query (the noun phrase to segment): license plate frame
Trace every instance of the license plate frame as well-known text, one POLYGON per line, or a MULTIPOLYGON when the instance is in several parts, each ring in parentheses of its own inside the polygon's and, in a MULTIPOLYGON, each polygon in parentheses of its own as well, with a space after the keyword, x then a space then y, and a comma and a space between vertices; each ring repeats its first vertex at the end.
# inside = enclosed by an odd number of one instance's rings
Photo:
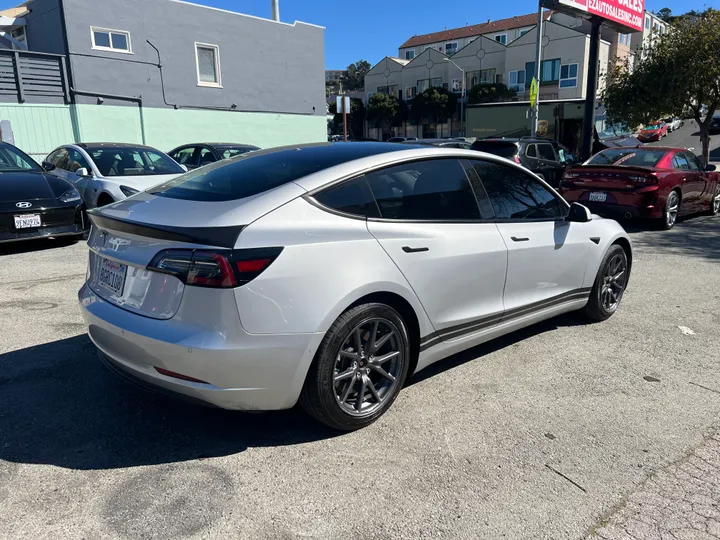
POLYGON ((35 213, 37 214, 22 214, 14 215, 14 223, 16 229, 37 228, 42 227, 42 221, 41 214, 35 213))
POLYGON ((118 296, 122 296, 127 275, 127 265, 103 257, 100 262, 98 272, 97 283, 99 287, 112 294, 118 296))
POLYGON ((591 192, 589 195, 589 201, 592 202, 600 202, 602 203, 607 201, 607 193, 601 192, 591 192))

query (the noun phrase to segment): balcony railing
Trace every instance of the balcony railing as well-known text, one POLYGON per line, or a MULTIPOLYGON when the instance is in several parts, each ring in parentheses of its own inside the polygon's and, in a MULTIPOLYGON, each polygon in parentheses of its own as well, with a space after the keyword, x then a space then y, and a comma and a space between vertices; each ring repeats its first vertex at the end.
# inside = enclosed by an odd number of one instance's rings
POLYGON ((0 49, 0 101, 6 102, 12 100, 22 104, 27 101, 40 102, 50 102, 61 101, 65 103, 70 103, 70 97, 65 56, 53 54, 24 51, 0 49))

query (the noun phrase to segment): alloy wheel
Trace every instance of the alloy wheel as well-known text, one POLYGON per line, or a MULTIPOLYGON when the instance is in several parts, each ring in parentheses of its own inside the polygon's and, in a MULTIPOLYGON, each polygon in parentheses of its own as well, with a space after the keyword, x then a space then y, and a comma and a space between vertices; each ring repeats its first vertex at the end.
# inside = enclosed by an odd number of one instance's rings
POLYGON ((627 266, 626 259, 619 253, 612 257, 606 266, 603 278, 603 282, 600 295, 601 302, 604 309, 609 312, 614 311, 618 306, 622 298, 627 281, 627 266))
POLYGON ((674 191, 669 194, 667 204, 666 217, 666 221, 668 228, 672 227, 675 223, 677 219, 679 208, 679 198, 676 192, 674 191))
POLYGON ((720 184, 719 184, 716 189, 715 198, 714 196, 713 203, 713 213, 716 214, 720 212, 720 184))
POLYGON ((365 320, 359 324, 348 334, 336 356, 334 368, 334 390, 337 403, 345 413, 354 416, 365 416, 373 414, 395 391, 399 377, 407 360, 400 336, 400 330, 388 319, 377 317, 365 320))

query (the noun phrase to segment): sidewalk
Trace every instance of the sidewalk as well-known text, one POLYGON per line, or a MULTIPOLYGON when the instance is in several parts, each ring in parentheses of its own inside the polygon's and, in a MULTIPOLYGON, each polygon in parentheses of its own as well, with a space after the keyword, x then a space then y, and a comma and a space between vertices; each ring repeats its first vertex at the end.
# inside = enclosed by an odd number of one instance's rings
POLYGON ((701 540, 720 539, 720 435, 716 432, 711 432, 702 444, 685 457, 653 475, 623 502, 620 507, 600 522, 600 527, 588 536, 588 540, 701 540))

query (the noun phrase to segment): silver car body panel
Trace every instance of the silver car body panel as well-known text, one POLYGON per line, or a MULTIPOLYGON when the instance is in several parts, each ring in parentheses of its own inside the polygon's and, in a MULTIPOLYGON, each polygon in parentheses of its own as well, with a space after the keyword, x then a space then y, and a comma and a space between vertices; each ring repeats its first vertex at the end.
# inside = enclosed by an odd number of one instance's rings
POLYGON ((542 221, 524 222, 422 223, 348 217, 323 208, 311 195, 318 189, 369 170, 398 162, 437 156, 482 159, 510 164, 504 159, 471 151, 435 148, 409 149, 347 162, 247 199, 222 202, 198 202, 174 199, 144 193, 95 211, 95 215, 126 223, 168 227, 243 227, 233 243, 235 249, 283 246, 282 254, 260 275, 243 286, 230 289, 213 289, 185 286, 177 278, 145 271, 145 267, 160 250, 171 248, 218 248, 210 241, 198 243, 164 239, 112 226, 94 227, 88 243, 94 258, 104 257, 126 265, 138 278, 131 282, 132 291, 114 297, 97 285, 92 269, 78 296, 91 339, 114 367, 150 384, 230 409, 281 409, 293 406, 300 395, 308 369, 329 327, 348 307, 378 294, 393 295, 411 307, 417 319, 420 339, 416 371, 450 355, 531 324, 585 306, 604 253, 617 241, 630 242, 619 223, 594 216, 591 222, 542 221), (205 382, 182 380, 159 373, 157 367, 205 382), (405 246, 429 249, 407 253, 405 246))

